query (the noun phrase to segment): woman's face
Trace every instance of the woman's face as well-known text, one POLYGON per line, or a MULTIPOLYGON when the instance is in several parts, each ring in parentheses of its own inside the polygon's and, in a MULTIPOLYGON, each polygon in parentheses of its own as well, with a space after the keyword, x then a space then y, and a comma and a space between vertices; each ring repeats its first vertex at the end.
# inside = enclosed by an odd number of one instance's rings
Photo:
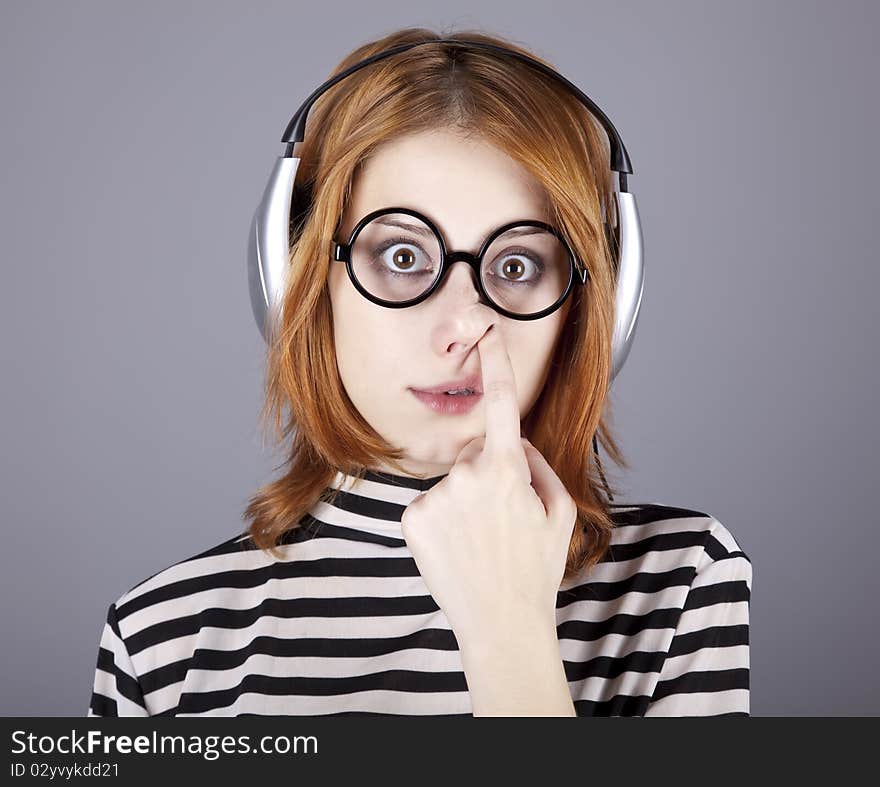
MULTIPOLYGON (((403 466, 408 474, 433 476, 447 473, 461 449, 472 439, 485 434, 483 398, 466 414, 440 414, 418 399, 410 388, 426 388, 481 372, 478 343, 492 324, 502 335, 513 368, 521 419, 527 416, 543 387, 557 340, 570 308, 571 296, 553 313, 539 320, 521 321, 505 317, 481 301, 469 264, 460 261, 453 264, 440 288, 419 305, 398 309, 382 307, 367 300, 350 283, 344 262, 331 262, 329 278, 337 364, 347 394, 362 416, 386 441, 404 450, 403 466)), ((447 250, 465 250, 475 254, 491 231, 509 222, 526 219, 550 221, 543 189, 537 181, 505 153, 478 138, 466 139, 455 131, 443 129, 413 134, 381 145, 363 165, 353 183, 350 201, 335 238, 346 243, 357 221, 370 211, 390 207, 408 207, 428 217, 442 233, 447 250)), ((382 464, 371 469, 396 472, 390 465, 382 464)))

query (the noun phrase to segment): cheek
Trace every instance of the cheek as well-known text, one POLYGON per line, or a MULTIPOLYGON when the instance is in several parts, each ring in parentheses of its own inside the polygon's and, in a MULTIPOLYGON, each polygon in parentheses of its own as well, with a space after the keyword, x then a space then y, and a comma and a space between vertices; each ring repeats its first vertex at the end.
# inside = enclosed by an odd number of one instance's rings
POLYGON ((334 333, 336 344, 344 350, 356 351, 372 343, 373 325, 377 320, 375 309, 369 308, 373 306, 357 292, 348 278, 344 265, 335 262, 328 279, 328 284, 333 320, 334 333))
POLYGON ((524 399, 533 399, 539 392, 553 357, 555 342, 559 332, 559 324, 557 320, 554 324, 540 327, 533 326, 533 331, 518 332, 508 338, 509 350, 517 381, 521 388, 519 395, 524 399))
POLYGON ((330 271, 329 288, 332 313, 333 335, 337 365, 346 389, 352 399, 356 401, 359 392, 365 385, 364 369, 368 367, 368 359, 364 358, 372 344, 369 326, 369 315, 358 301, 359 296, 350 284, 343 266, 338 266, 330 271))
POLYGON ((369 303, 355 291, 351 293, 340 291, 333 307, 334 344, 339 372, 349 396, 363 409, 381 408, 393 388, 402 387, 410 383, 406 374, 409 354, 405 345, 406 332, 396 325, 393 314, 369 303))

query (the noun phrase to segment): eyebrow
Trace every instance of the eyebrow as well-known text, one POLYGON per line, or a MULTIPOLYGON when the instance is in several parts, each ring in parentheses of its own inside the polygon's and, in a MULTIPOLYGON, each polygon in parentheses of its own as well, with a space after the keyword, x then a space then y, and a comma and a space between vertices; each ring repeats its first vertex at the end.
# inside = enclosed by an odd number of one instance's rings
POLYGON ((431 236, 434 234, 427 225, 421 224, 415 225, 386 216, 381 216, 375 220, 375 223, 389 226, 401 228, 422 236, 431 236))
MULTIPOLYGON (((432 237, 433 233, 430 228, 423 224, 416 225, 387 216, 380 216, 374 221, 378 224, 395 227, 410 231, 418 235, 425 237, 432 237)), ((543 228, 530 226, 512 228, 498 237, 517 237, 547 232, 543 228)))

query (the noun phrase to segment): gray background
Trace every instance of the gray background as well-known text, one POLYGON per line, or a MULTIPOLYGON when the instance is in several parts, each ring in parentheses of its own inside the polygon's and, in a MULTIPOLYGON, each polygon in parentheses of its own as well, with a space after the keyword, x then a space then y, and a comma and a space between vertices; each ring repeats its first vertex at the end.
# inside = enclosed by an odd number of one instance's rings
POLYGON ((276 2, 1 2, 0 13, 3 178, 0 189, 3 252, 2 319, 2 549, 3 715, 86 715, 106 607, 136 582, 237 532, 250 493, 270 479, 283 456, 264 445, 257 424, 265 356, 247 296, 244 241, 289 116, 347 51, 401 26, 475 27, 513 37, 548 59, 598 103, 616 124, 630 152, 646 244, 646 289, 636 343, 614 389, 615 426, 634 470, 623 478, 627 501, 652 501, 706 510, 726 524, 754 563, 751 648, 753 715, 876 715, 880 711, 876 502, 878 440, 875 301, 879 280, 875 251, 878 115, 876 96, 878 4, 867 2, 426 2, 314 3, 276 2))

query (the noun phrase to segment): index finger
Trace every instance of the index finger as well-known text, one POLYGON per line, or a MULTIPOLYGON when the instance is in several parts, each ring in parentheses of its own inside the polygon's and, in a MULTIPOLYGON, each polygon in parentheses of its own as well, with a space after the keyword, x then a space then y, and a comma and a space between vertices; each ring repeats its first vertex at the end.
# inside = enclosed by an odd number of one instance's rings
POLYGON ((513 369, 502 337, 497 325, 493 325, 478 343, 481 363, 481 370, 486 426, 486 437, 485 448, 492 452, 496 450, 521 450, 521 430, 520 415, 513 369))

